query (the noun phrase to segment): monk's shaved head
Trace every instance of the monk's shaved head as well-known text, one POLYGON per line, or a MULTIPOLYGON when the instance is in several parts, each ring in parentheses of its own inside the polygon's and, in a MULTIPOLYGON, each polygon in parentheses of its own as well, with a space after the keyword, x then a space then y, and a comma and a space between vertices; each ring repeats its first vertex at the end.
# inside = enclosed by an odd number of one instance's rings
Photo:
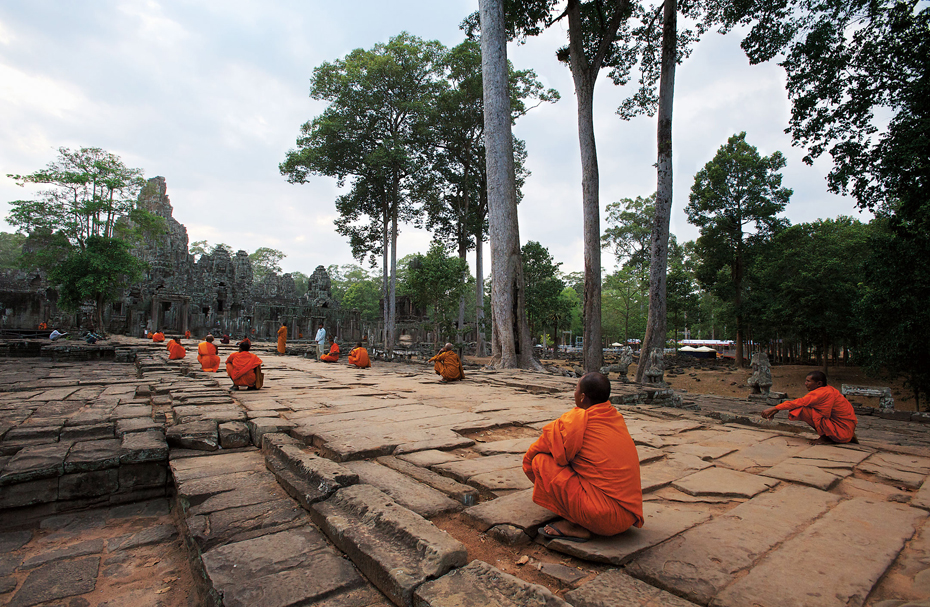
POLYGON ((584 375, 579 381, 578 385, 580 392, 591 400, 594 405, 608 401, 610 397, 611 388, 609 379, 604 375, 598 372, 592 372, 584 375))
POLYGON ((826 374, 819 370, 816 370, 811 372, 806 376, 821 384, 821 386, 827 386, 827 379, 826 374))
POLYGON ((208 334, 205 339, 206 339, 207 342, 211 342, 215 339, 214 338, 212 334, 208 334))
POLYGON ((444 347, 445 349, 450 350, 453 348, 453 344, 449 343, 446 343, 444 347))
POLYGON ((240 352, 249 351, 251 346, 251 342, 247 340, 245 340, 239 343, 239 350, 240 352))

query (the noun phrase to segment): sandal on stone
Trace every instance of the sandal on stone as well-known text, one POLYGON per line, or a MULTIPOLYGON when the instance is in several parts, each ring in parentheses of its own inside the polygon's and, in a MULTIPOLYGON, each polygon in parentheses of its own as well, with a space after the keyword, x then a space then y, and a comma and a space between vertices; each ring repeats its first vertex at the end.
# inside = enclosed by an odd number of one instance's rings
POLYGON ((582 543, 589 541, 590 538, 585 538, 565 535, 556 528, 548 525, 538 528, 537 533, 548 540, 562 540, 571 542, 582 543), (546 531, 547 528, 551 528, 555 533, 551 533, 546 531))

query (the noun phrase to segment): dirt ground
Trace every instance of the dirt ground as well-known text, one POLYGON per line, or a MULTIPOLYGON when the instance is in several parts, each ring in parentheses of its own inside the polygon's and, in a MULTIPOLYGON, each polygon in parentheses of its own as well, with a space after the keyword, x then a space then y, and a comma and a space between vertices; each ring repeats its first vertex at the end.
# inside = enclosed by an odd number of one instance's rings
MULTIPOLYGON (((732 361, 704 361, 683 356, 665 359, 672 371, 680 370, 682 374, 666 374, 666 380, 673 388, 695 394, 711 394, 720 396, 745 397, 749 392, 746 383, 751 373, 750 369, 737 369, 732 361)), ((844 384, 890 387, 895 401, 895 408, 904 411, 915 411, 915 405, 912 391, 904 387, 903 380, 891 380, 868 376, 861 367, 839 365, 829 367, 827 371, 828 383, 838 389, 844 384)), ((805 395, 804 380, 807 374, 815 370, 822 370, 821 366, 787 365, 773 365, 772 369, 773 383, 772 390, 787 393, 791 399, 805 395)), ((557 366, 570 369, 579 362, 557 359, 540 361, 545 365, 557 366)), ((855 397, 850 401, 862 406, 878 407, 878 398, 855 397)), ((466 357, 467 361, 476 364, 487 364, 489 358, 466 357)), ((629 367, 628 378, 634 378, 637 367, 635 363, 629 367)))

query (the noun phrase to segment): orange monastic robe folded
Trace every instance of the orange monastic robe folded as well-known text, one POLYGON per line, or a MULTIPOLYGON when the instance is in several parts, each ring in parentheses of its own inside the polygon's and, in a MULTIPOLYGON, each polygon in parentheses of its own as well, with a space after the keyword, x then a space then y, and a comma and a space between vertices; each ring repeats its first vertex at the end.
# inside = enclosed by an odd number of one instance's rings
POLYGON ((233 352, 226 360, 226 371, 229 376, 237 386, 254 386, 256 381, 256 376, 255 369, 261 365, 263 361, 257 356, 247 351, 245 352, 233 352))
POLYGON ((172 340, 168 342, 167 347, 169 354, 169 359, 183 359, 186 355, 186 349, 176 340, 172 339, 172 340))
POLYGON ((523 458, 523 469, 528 478, 534 482, 533 501, 572 522, 578 524, 596 534, 608 536, 623 532, 631 526, 642 527, 644 521, 638 453, 622 416, 609 401, 584 409, 576 407, 544 427, 541 436, 529 449, 523 458))
POLYGON ((277 332, 277 350, 279 354, 285 354, 286 350, 286 346, 287 330, 286 326, 281 326, 277 332))
POLYGON ((339 358, 340 352, 339 346, 334 342, 331 347, 329 353, 321 356, 319 360, 326 362, 337 362, 339 358))
POLYGON ((459 380, 464 378, 464 371, 460 360, 457 354, 451 350, 450 351, 442 352, 428 360, 435 363, 434 368, 436 373, 441 375, 446 381, 459 380))
POLYGON ((187 339, 190 339, 191 337, 191 332, 192 331, 189 330, 185 331, 184 337, 187 339))
POLYGON ((366 368, 371 366, 369 356, 367 350, 363 347, 355 347, 349 354, 348 359, 348 363, 356 366, 359 368, 366 368))
POLYGON ((152 336, 152 340, 155 342, 163 342, 165 341, 165 337, 163 333, 159 331, 159 332, 154 333, 152 336))
POLYGON ((776 410, 789 410, 789 419, 805 421, 815 429, 820 436, 826 436, 838 443, 847 443, 853 438, 857 423, 857 419, 852 406, 846 398, 837 390, 831 386, 823 386, 809 392, 801 398, 783 402, 775 406, 776 410))
POLYGON ((198 346, 198 360, 202 366, 202 370, 208 372, 214 372, 218 371, 220 360, 218 356, 218 351, 215 345, 209 342, 203 341, 198 346))

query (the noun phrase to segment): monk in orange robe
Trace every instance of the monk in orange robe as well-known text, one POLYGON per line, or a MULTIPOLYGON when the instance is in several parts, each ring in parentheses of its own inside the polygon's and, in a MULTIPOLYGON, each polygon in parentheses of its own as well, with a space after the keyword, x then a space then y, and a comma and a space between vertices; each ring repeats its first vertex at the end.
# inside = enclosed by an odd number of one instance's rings
POLYGON ((464 379, 464 371, 459 357, 452 349, 453 347, 451 343, 446 343, 436 356, 432 357, 429 361, 434 363, 434 369, 437 374, 442 376, 441 382, 448 382, 464 379))
POLYGON ((38 329, 41 330, 46 330, 47 328, 47 324, 46 322, 42 322, 38 325, 38 329))
POLYGON ((277 352, 281 355, 285 354, 286 350, 286 342, 288 330, 286 324, 282 322, 282 325, 277 332, 277 352))
POLYGON ((534 484, 532 501, 564 518, 540 528, 538 532, 545 538, 579 542, 586 541, 594 534, 609 536, 624 532, 632 526, 641 527, 644 523, 640 474, 638 454, 623 417, 610 402, 610 381, 601 373, 588 373, 579 380, 574 395, 575 407, 544 427, 540 438, 530 446, 523 459, 523 471, 534 484))
POLYGON ((851 404, 839 391, 828 385, 826 375, 818 370, 806 375, 805 384, 808 394, 800 398, 784 402, 760 412, 764 419, 772 419, 780 410, 788 410, 790 420, 798 420, 806 422, 819 434, 819 438, 812 442, 816 444, 859 443, 855 433, 857 418, 851 404))
POLYGON ((169 352, 169 360, 183 359, 186 355, 186 349, 181 344, 179 338, 175 337, 167 343, 167 348, 169 352))
POLYGON ((337 362, 339 358, 340 354, 340 350, 338 344, 336 344, 333 337, 330 337, 329 340, 330 346, 328 354, 325 354, 320 357, 320 360, 324 362, 337 362))
POLYGON ((191 332, 192 331, 189 330, 185 331, 184 338, 186 339, 190 339, 191 337, 191 332))
POLYGON ((158 343, 163 342, 165 341, 165 337, 164 333, 160 330, 157 330, 152 336, 152 341, 158 343))
POLYGON ((261 376, 261 368, 262 360, 257 356, 250 352, 251 343, 247 340, 243 340, 239 345, 239 351, 229 355, 226 361, 225 369, 227 373, 232 380, 234 385, 231 390, 235 390, 244 385, 248 389, 257 389, 261 386, 257 385, 261 376))
POLYGON ((146 335, 146 338, 151 339, 153 339, 154 335, 154 333, 150 331, 148 331, 146 335))
POLYGON ((348 356, 348 362, 350 366, 353 365, 359 368, 369 368, 371 365, 367 349, 362 346, 362 342, 357 342, 357 346, 352 350, 350 352, 348 356))
POLYGON ((217 347, 213 344, 214 338, 212 334, 208 334, 203 342, 198 345, 198 360, 202 366, 202 370, 208 372, 214 372, 218 371, 220 360, 217 347))

